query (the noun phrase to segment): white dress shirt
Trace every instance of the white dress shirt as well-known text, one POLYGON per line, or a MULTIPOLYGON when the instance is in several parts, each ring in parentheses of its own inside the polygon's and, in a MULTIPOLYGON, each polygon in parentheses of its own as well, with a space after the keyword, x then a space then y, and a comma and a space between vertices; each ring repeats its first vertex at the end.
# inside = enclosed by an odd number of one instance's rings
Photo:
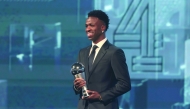
POLYGON ((107 40, 107 38, 105 38, 102 40, 96 44, 95 45, 92 41, 92 45, 89 55, 90 56, 92 49, 94 45, 98 46, 98 48, 96 48, 95 53, 95 55, 93 61, 93 63, 99 51, 103 45, 107 40))

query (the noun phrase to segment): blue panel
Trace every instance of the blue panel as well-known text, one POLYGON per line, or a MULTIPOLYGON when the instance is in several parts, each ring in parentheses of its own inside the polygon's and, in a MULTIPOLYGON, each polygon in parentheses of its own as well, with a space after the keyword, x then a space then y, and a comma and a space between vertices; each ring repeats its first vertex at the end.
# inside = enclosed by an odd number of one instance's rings
POLYGON ((140 42, 115 42, 115 45, 122 48, 139 48, 140 46, 140 42))
POLYGON ((139 58, 141 57, 137 58, 139 57, 133 59, 133 63, 146 64, 161 64, 162 62, 162 58, 160 57, 150 58, 152 57, 147 57, 139 58))
POLYGON ((140 41, 140 35, 138 34, 116 34, 115 36, 115 40, 126 41, 124 40, 128 40, 131 41, 129 40, 134 41, 140 41))
POLYGON ((160 65, 134 65, 133 68, 134 71, 140 71, 144 72, 142 71, 149 72, 153 72, 158 71, 158 72, 162 70, 162 66, 160 65))

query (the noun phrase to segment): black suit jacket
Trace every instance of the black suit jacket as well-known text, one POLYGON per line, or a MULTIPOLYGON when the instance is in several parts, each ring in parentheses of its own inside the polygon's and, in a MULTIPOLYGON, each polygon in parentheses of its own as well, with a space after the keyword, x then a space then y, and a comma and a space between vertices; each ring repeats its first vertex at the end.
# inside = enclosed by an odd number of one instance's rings
POLYGON ((80 94, 80 97, 78 105, 78 109, 84 109, 86 103, 88 104, 88 108, 91 109, 119 109, 119 105, 118 102, 117 97, 127 92, 131 89, 131 85, 130 78, 126 62, 126 59, 123 50, 111 44, 107 41, 106 41, 101 48, 98 53, 93 64, 92 70, 90 71, 89 72, 88 65, 88 58, 91 46, 89 46, 80 50, 78 57, 78 62, 82 63, 85 67, 85 78, 88 90, 91 90, 99 92, 102 98, 102 101, 98 100, 82 100, 81 97, 81 91, 76 92, 78 91, 75 90, 76 94, 80 94))

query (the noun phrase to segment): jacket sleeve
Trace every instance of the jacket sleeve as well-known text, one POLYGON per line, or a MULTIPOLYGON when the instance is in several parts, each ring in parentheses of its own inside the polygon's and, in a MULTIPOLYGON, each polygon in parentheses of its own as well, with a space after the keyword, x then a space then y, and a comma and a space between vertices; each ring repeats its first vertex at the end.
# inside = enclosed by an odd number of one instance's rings
POLYGON ((102 101, 105 103, 109 103, 110 102, 115 98, 129 91, 130 89, 131 91, 131 85, 130 78, 127 65, 126 62, 126 60, 123 50, 119 49, 117 50, 116 50, 113 54, 111 58, 111 66, 113 70, 115 77, 117 81, 115 85, 116 86, 111 87, 110 89, 100 93, 101 97, 102 97, 102 101))
POLYGON ((73 84, 73 89, 76 95, 81 93, 81 90, 77 90, 73 84))

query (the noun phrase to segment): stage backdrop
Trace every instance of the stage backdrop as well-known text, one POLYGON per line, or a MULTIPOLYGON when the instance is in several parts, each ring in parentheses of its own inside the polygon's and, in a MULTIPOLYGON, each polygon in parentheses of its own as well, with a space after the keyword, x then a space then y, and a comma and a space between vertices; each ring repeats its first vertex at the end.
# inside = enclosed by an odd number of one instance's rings
POLYGON ((132 83, 132 90, 119 98, 120 108, 123 109, 190 109, 190 88, 190 81, 189 70, 190 66, 189 59, 190 48, 189 44, 190 36, 190 0, 184 0, 153 0, 0 0, 0 89, 0 109, 76 109, 78 98, 74 93, 72 87, 74 78, 70 71, 71 65, 76 62, 78 53, 80 49, 92 43, 87 38, 85 32, 85 23, 88 12, 94 9, 100 9, 106 12, 110 18, 110 25, 106 35, 109 41, 115 45, 123 49, 125 53, 132 83))

